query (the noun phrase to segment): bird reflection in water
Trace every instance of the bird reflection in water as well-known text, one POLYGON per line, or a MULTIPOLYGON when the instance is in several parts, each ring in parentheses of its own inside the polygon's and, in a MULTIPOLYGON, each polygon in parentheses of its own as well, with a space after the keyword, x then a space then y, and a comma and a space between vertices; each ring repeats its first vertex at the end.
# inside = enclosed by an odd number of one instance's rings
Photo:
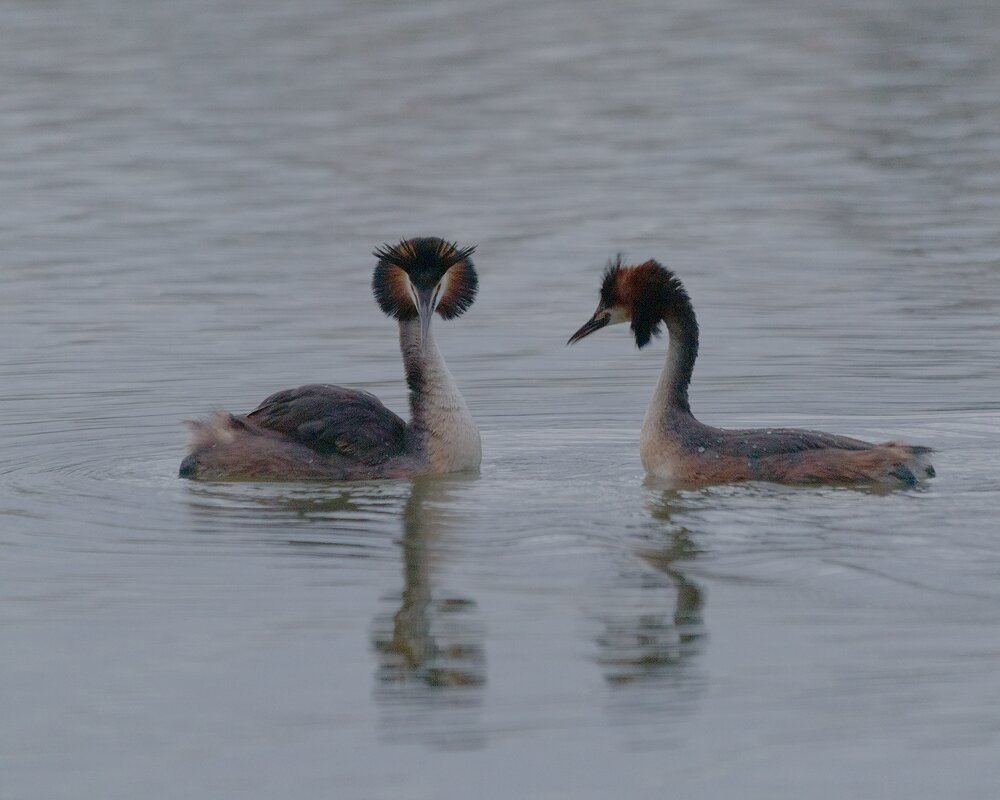
POLYGON ((372 639, 378 659, 375 696, 387 713, 386 727, 392 736, 406 736, 407 729, 439 746, 478 747, 484 738, 477 720, 486 674, 483 626, 478 619, 476 601, 466 597, 436 593, 434 585, 435 559, 441 555, 440 538, 455 522, 447 487, 455 482, 447 478, 422 478, 415 481, 403 515, 402 553, 404 586, 401 592, 385 599, 393 608, 375 617, 372 639), (434 718, 426 717, 433 710, 434 718))
POLYGON ((641 560, 630 559, 630 565, 619 570, 608 590, 604 611, 600 615, 602 632, 596 637, 599 650, 598 660, 607 683, 617 690, 611 698, 616 710, 628 720, 644 719, 667 706, 674 710, 699 693, 705 682, 696 665, 707 639, 703 619, 704 597, 702 589, 687 575, 683 565, 699 555, 688 529, 673 522, 672 516, 681 509, 676 492, 668 492, 650 508, 655 524, 649 529, 636 553, 641 560), (628 686, 636 691, 625 691, 628 686))

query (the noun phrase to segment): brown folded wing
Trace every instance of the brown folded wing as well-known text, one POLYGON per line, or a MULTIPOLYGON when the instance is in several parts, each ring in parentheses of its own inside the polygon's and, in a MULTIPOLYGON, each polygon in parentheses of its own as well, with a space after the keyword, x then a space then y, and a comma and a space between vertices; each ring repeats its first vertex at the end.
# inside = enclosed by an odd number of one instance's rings
POLYGON ((340 455, 369 464, 377 464, 406 453, 406 423, 370 393, 331 385, 308 385, 276 393, 266 399, 246 417, 249 423, 259 428, 285 436, 324 455, 340 455))

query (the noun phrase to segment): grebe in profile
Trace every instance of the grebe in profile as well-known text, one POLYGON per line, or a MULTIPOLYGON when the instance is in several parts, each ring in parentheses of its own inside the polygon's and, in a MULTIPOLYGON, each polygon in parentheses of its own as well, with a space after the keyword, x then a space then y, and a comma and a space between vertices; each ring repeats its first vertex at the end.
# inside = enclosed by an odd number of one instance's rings
POLYGON ((479 283, 471 257, 475 247, 462 248, 437 238, 415 238, 377 250, 372 290, 383 313, 398 320, 411 412, 408 424, 368 392, 327 385, 309 385, 273 394, 247 415, 218 414, 210 420, 190 423, 194 435, 189 454, 180 465, 180 477, 213 480, 359 480, 448 473, 479 468, 481 460, 480 436, 467 406, 434 341, 430 327, 434 311, 445 319, 457 318, 473 304, 479 283))
POLYGON ((635 266, 624 266, 619 259, 609 265, 603 277, 598 307, 593 317, 568 340, 570 345, 608 325, 629 322, 639 348, 645 347, 665 323, 669 337, 667 360, 642 427, 640 452, 643 464, 649 474, 683 484, 704 484, 755 480, 794 484, 883 484, 913 486, 935 473, 928 460, 931 449, 894 442, 876 444, 820 432, 791 429, 724 430, 702 424, 692 415, 687 394, 698 350, 698 324, 689 296, 678 278, 654 260, 635 266))

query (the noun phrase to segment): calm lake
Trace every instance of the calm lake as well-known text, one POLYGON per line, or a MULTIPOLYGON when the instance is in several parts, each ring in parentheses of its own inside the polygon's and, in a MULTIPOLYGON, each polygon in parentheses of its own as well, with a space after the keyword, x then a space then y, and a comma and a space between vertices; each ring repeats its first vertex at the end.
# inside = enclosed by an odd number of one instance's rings
POLYGON ((1000 789, 1000 4, 973 0, 617 0, 436 0, 407 4, 382 0, 2 0, 0 21, 0 795, 6 800, 169 799, 503 800, 940 798, 988 800, 1000 789), (380 314, 369 292, 374 246, 420 234, 479 244, 480 300, 462 320, 435 323, 436 337, 484 435, 481 475, 365 484, 220 485, 177 480, 187 419, 221 408, 245 412, 275 390, 321 381, 368 389, 401 414, 407 409, 395 324, 380 314), (751 485, 673 492, 644 480, 637 435, 666 350, 662 341, 640 353, 623 327, 566 349, 565 341, 594 311, 603 263, 618 252, 635 261, 658 257, 685 280, 703 327, 691 398, 696 415, 716 426, 796 425, 878 440, 898 438, 935 447, 938 476, 925 490, 889 493, 751 485))

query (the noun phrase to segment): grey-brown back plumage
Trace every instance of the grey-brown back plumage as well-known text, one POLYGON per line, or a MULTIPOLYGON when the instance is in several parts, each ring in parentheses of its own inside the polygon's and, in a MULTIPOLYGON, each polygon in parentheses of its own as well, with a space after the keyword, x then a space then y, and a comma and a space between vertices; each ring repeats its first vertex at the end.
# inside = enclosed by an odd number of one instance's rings
POLYGON ((781 428, 765 429, 720 429, 698 424, 704 432, 700 435, 711 442, 711 449, 730 455, 752 458, 784 454, 790 454, 827 448, 834 448, 851 451, 866 450, 872 447, 871 443, 847 437, 809 430, 781 428))
POLYGON ((277 392, 266 399, 245 417, 254 426, 282 435, 325 456, 342 455, 367 464, 375 465, 405 454, 407 443, 406 435, 407 427, 403 419, 387 408, 373 395, 367 392, 332 385, 314 384, 277 392))

